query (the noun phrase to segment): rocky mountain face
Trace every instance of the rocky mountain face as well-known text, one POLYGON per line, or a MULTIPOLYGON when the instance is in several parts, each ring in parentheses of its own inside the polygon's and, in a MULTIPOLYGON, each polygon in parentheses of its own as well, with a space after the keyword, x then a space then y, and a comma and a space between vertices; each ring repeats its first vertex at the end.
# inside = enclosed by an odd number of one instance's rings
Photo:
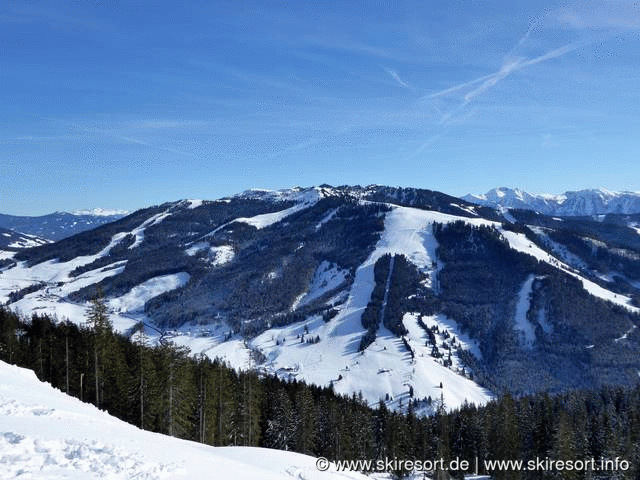
POLYGON ((640 213, 640 192, 614 192, 603 189, 592 189, 577 191, 570 191, 560 195, 544 194, 531 194, 516 188, 514 189, 502 187, 491 190, 485 194, 479 195, 467 195, 461 198, 472 203, 488 206, 532 210, 551 216, 589 216, 611 214, 631 214, 640 213))
POLYGON ((173 341, 210 357, 219 357, 238 368, 253 368, 334 388, 345 395, 360 392, 368 402, 386 401, 392 408, 401 408, 414 399, 425 412, 442 402, 453 408, 466 400, 482 404, 498 391, 526 392, 635 382, 640 374, 640 308, 640 216, 611 214, 601 218, 556 218, 527 210, 501 211, 432 191, 378 186, 333 187, 326 185, 272 192, 255 190, 213 201, 181 201, 143 209, 119 220, 53 243, 20 251, 0 269, 0 300, 22 313, 49 313, 83 323, 87 302, 99 290, 106 297, 115 327, 127 335, 142 321, 153 342, 173 341))

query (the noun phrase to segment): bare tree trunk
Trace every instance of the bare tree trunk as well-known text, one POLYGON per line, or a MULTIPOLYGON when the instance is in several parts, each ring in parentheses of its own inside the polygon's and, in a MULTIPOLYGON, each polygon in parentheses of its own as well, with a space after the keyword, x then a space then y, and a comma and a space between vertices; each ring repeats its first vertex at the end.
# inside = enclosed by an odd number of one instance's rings
POLYGON ((144 397, 143 393, 144 389, 144 379, 142 370, 141 368, 140 383, 140 428, 144 430, 144 397))
POLYGON ((68 333, 68 329, 65 329, 66 334, 65 337, 65 353, 66 375, 66 393, 69 394, 69 354, 68 333))
POLYGON ((169 389, 169 435, 173 437, 173 365, 170 366, 169 389))
POLYGON ((99 407, 99 378, 98 359, 97 346, 94 346, 94 355, 95 377, 95 382, 96 406, 99 407))

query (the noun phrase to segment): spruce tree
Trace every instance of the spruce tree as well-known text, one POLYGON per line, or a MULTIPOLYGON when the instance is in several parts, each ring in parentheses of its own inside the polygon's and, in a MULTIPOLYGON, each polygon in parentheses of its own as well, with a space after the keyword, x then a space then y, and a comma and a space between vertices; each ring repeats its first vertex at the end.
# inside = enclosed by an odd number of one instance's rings
POLYGON ((137 351, 134 373, 132 377, 131 396, 132 404, 138 406, 139 416, 139 427, 145 429, 145 408, 146 398, 148 394, 148 378, 152 369, 149 359, 148 351, 149 347, 144 325, 141 321, 136 327, 132 339, 137 351))
POLYGON ((309 454, 313 454, 315 447, 315 425, 316 421, 314 401, 310 389, 305 385, 300 385, 295 394, 295 406, 300 422, 296 437, 296 451, 302 453, 309 454))
POLYGON ((93 334, 93 349, 95 396, 95 406, 100 407, 101 401, 103 394, 102 387, 104 383, 103 374, 104 369, 102 363, 109 349, 110 338, 112 331, 112 325, 108 314, 108 310, 101 290, 99 288, 91 301, 86 314, 86 321, 93 334))

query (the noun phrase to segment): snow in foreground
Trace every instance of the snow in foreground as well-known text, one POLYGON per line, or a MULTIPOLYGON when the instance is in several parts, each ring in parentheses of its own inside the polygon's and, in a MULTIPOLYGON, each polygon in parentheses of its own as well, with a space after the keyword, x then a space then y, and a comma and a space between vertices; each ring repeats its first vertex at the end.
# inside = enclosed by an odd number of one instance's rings
POLYGON ((100 478, 115 479, 157 479, 294 480, 363 480, 369 477, 353 472, 317 471, 315 458, 290 452, 248 447, 212 447, 159 434, 144 431, 117 419, 91 405, 68 396, 37 379, 34 372, 0 362, 0 479, 24 478, 33 479, 59 479, 82 480, 100 478))

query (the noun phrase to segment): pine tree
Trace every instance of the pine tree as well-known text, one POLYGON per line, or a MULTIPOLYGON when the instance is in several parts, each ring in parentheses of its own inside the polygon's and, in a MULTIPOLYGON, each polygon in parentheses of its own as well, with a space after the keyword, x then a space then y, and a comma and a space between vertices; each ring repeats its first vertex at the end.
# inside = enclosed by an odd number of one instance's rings
POLYGON ((296 451, 302 453, 309 454, 313 454, 315 447, 315 425, 316 421, 314 401, 310 389, 305 385, 301 385, 295 393, 295 406, 300 422, 296 437, 296 451))
POLYGON ((295 444, 295 435, 298 427, 299 419, 297 413, 294 409, 290 398, 285 388, 281 387, 272 392, 270 399, 270 410, 267 414, 267 425, 265 433, 265 442, 268 447, 287 451, 292 450, 295 444))
POLYGON ((238 377, 237 396, 235 404, 234 419, 233 423, 234 427, 234 444, 246 446, 257 445, 260 434, 260 389, 259 382, 254 372, 241 372, 238 377))
POLYGON ((19 321, 17 315, 14 314, 0 307, 0 359, 12 363, 16 362, 18 360, 19 344, 17 332, 19 321))
POLYGON ((194 432, 191 427, 196 416, 197 403, 196 398, 195 383, 193 379, 194 370, 191 366, 188 356, 188 349, 169 342, 162 345, 159 349, 161 356, 161 367, 158 373, 161 386, 161 401, 164 413, 163 429, 168 435, 183 438, 192 438, 194 432))
POLYGON ((148 388, 148 377, 152 368, 149 364, 149 360, 148 351, 149 347, 144 324, 141 322, 136 326, 134 335, 132 336, 132 340, 137 350, 137 360, 135 369, 136 373, 133 379, 133 384, 131 389, 132 393, 132 402, 135 406, 137 402, 139 413, 139 427, 145 429, 145 405, 148 388))
POLYGON ((386 437, 387 424, 389 420, 389 413, 384 400, 380 399, 378 406, 374 413, 373 420, 373 433, 375 454, 375 458, 381 459, 387 456, 386 440, 385 435, 386 437))
MULTIPOLYGON (((557 421, 557 430, 555 436, 555 443, 553 449, 553 457, 559 460, 568 461, 572 461, 583 458, 579 453, 576 447, 574 434, 571 420, 567 412, 562 411, 557 421)), ((582 478, 582 472, 574 471, 563 472, 562 478, 568 480, 582 478)))
POLYGON ((102 364, 109 349, 110 338, 112 331, 112 325, 108 315, 108 310, 101 290, 98 289, 89 306, 86 316, 87 323, 93 334, 94 379, 95 385, 95 406, 100 407, 103 391, 102 387, 104 383, 103 374, 104 368, 102 364))
POLYGON ((233 422, 235 403, 237 384, 237 375, 220 363, 215 363, 215 367, 213 388, 208 398, 213 406, 213 415, 212 417, 215 421, 213 427, 215 439, 215 445, 221 446, 234 445, 234 435, 233 422))

